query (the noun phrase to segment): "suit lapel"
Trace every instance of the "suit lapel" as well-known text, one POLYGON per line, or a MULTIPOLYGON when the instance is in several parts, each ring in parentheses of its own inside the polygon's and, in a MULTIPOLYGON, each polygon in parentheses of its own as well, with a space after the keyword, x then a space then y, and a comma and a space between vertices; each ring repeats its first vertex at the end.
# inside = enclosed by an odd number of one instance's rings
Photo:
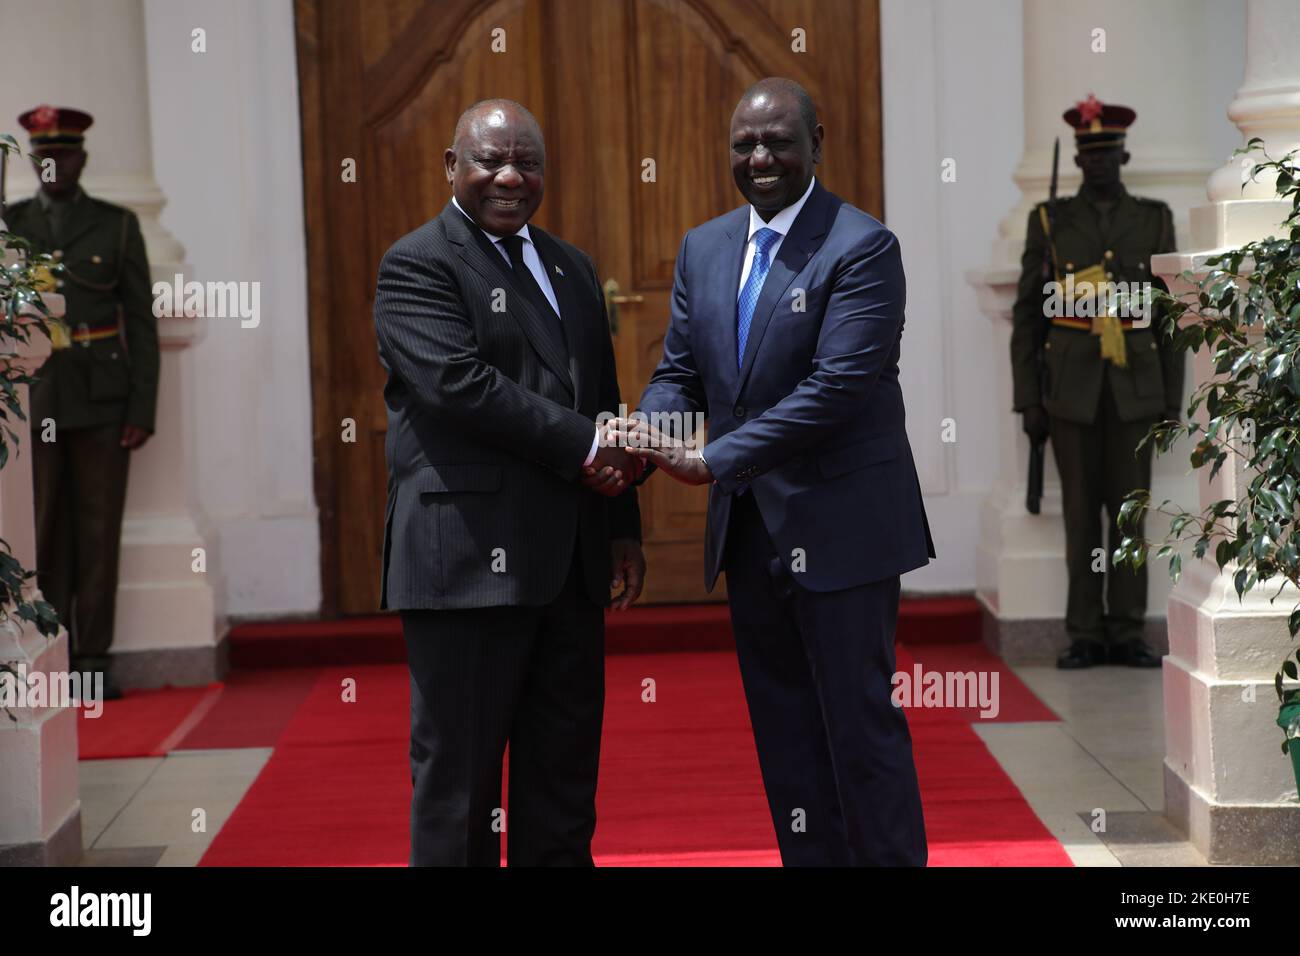
POLYGON ((520 287, 512 269, 486 236, 449 202, 443 212, 442 219, 449 239, 457 245, 462 259, 494 286, 505 285, 510 289, 508 312, 515 320, 539 357, 569 390, 574 388, 566 357, 562 354, 563 338, 554 328, 556 320, 553 315, 540 316, 520 287))
POLYGON ((738 372, 737 359, 738 348, 737 311, 740 277, 748 244, 749 206, 740 209, 726 230, 729 241, 719 247, 713 267, 707 271, 717 277, 718 284, 716 305, 708 314, 725 317, 720 336, 725 357, 720 365, 725 377, 724 385, 729 392, 737 391, 738 372))
POLYGON ((777 306, 798 274, 802 272, 819 246, 826 232, 826 192, 818 183, 781 244, 775 261, 771 263, 753 316, 743 361, 738 377, 734 394, 738 396, 748 376, 765 333, 777 306))

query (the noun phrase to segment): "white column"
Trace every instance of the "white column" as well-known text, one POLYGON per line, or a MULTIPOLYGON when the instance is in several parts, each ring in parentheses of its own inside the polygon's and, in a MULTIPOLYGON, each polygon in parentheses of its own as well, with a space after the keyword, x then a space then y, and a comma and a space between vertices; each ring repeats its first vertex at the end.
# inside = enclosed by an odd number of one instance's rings
MULTIPOLYGON (((1170 654, 1164 661, 1165 787, 1166 814, 1189 834, 1190 839, 1211 863, 1300 863, 1300 809, 1290 760, 1281 754, 1273 676, 1283 657, 1294 648, 1285 621, 1298 596, 1290 587, 1270 604, 1276 586, 1256 589, 1239 602, 1232 583, 1233 566, 1220 573, 1214 563, 1190 561, 1168 601, 1170 654)), ((1228 112, 1245 140, 1260 135, 1269 154, 1278 157, 1300 145, 1300 7, 1291 0, 1248 0, 1245 79, 1228 112)), ((1153 258, 1152 272, 1165 277, 1176 294, 1188 286, 1174 278, 1184 270, 1203 275, 1209 253, 1273 235, 1290 209, 1275 199, 1271 183, 1248 185, 1243 195, 1240 158, 1217 169, 1207 183, 1208 204, 1191 209, 1191 238, 1178 253, 1153 258)), ((1250 478, 1242 469, 1225 469, 1212 481, 1200 481, 1196 493, 1176 500, 1197 510, 1223 498, 1235 498, 1250 478)), ((1208 350, 1194 357, 1192 380, 1205 381, 1213 376, 1208 350)), ((1155 537, 1166 529, 1148 518, 1148 536, 1155 537)))
MULTIPOLYGON (((113 647, 115 675, 124 686, 206 682, 219 672, 218 645, 225 629, 215 619, 213 589, 206 574, 191 571, 193 549, 205 547, 198 517, 192 503, 194 434, 184 427, 188 388, 182 357, 198 336, 194 319, 160 319, 161 366, 155 435, 132 456, 122 540, 121 571, 113 647)), ((22 134, 15 121, 19 112, 41 103, 82 108, 96 117, 86 139, 88 161, 82 184, 88 194, 132 208, 140 218, 154 279, 168 279, 185 271, 183 249, 158 219, 166 200, 154 179, 142 0, 50 0, 39 5, 6 4, 0 12, 0 35, 18 38, 58 37, 58 63, 51 62, 47 43, 12 43, 5 53, 6 82, 0 88, 0 127, 22 134)), ((29 170, 17 170, 12 184, 14 197, 34 193, 36 182, 29 170)))
MULTIPOLYGON (((50 707, 17 706, 0 713, 0 866, 27 865, 74 865, 82 855, 77 766, 77 709, 60 700, 50 707)), ((20 565, 30 570, 36 567, 30 442, 26 428, 15 428, 21 440, 0 475, 0 537, 7 541, 20 565)), ((67 673, 69 662, 67 632, 61 627, 53 639, 40 634, 34 626, 11 617, 0 629, 0 660, 22 675, 59 675, 67 673)), ((50 353, 50 341, 37 333, 29 343, 4 342, 3 351, 13 351, 28 370, 38 368, 50 353)), ((54 315, 62 314, 62 295, 49 295, 46 302, 54 315)), ((24 413, 30 409, 26 387, 19 389, 24 413)), ((42 598, 33 581, 25 597, 30 600, 42 598)))
POLYGON ((293 4, 286 0, 144 0, 150 105, 154 129, 154 172, 169 201, 162 221, 184 244, 191 277, 197 281, 260 283, 260 314, 256 326, 231 317, 202 318, 203 339, 186 352, 189 433, 203 436, 194 451, 196 500, 207 522, 211 572, 219 575, 218 613, 234 617, 315 614, 321 603, 319 521, 314 495, 313 439, 305 229, 293 4), (206 51, 195 53, 190 33, 199 28, 206 30, 206 51))
MULTIPOLYGON (((1001 474, 983 503, 977 561, 977 593, 986 610, 986 642, 1012 660, 1047 660, 1063 647, 1066 577, 1059 483, 1049 447, 1041 515, 1031 517, 1025 508, 1028 443, 1013 412, 1009 351, 1010 323, 1028 214, 1048 194, 1053 140, 1061 137, 1059 196, 1073 195, 1082 181, 1074 162, 1073 134, 1060 115, 1091 92, 1102 101, 1130 105, 1139 115, 1126 140, 1132 158, 1122 174, 1129 192, 1170 203, 1179 237, 1187 233, 1187 209, 1199 199, 1207 174, 1231 151, 1231 127, 1204 107, 1205 102, 1226 102, 1240 69, 1224 62, 1225 39, 1240 31, 1240 7, 1203 0, 1096 0, 1087 4, 1067 4, 1051 0, 1024 0, 1024 90, 1025 152, 1012 176, 1021 190, 1020 202, 1001 220, 989 267, 967 274, 998 343, 1001 474), (1160 50, 1215 49, 1214 58, 1159 54, 1160 50)), ((1179 468, 1164 462, 1157 464, 1152 484, 1160 497, 1173 497, 1191 487, 1179 468)), ((1168 581, 1155 572, 1149 575, 1149 630, 1156 646, 1162 644, 1158 617, 1168 592, 1168 581)))

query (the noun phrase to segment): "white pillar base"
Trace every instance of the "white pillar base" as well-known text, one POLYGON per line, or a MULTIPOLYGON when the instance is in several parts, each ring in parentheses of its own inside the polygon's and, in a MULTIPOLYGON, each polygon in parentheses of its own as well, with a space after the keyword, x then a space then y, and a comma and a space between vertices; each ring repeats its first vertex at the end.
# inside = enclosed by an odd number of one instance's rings
MULTIPOLYGON (((0 866, 73 866, 82 858, 82 845, 77 756, 77 710, 72 706, 55 707, 0 709, 0 805, 0 866)), ((0 659, 13 666, 25 665, 25 673, 66 673, 68 666, 67 634, 62 628, 54 639, 43 636, 28 624, 16 636, 6 631, 0 638, 0 659)))
POLYGON ((1198 206, 1190 211, 1191 241, 1188 247, 1200 250, 1217 250, 1231 248, 1272 232, 1289 211, 1284 203, 1273 200, 1250 200, 1246 199, 1198 206))
POLYGON ((1294 590, 1285 591, 1275 604, 1258 588, 1239 602, 1230 577, 1207 562, 1195 562, 1187 569, 1169 601, 1170 654, 1164 661, 1165 759, 1165 814, 1211 864, 1300 864, 1300 810, 1291 761, 1279 751, 1283 733, 1276 723, 1278 703, 1274 688, 1274 673, 1291 646, 1286 626, 1287 613, 1294 602, 1294 590))
POLYGON ((222 679, 227 672, 226 623, 217 616, 214 592, 205 574, 191 571, 194 549, 204 547, 203 537, 189 515, 135 516, 124 521, 113 655, 113 673, 120 686, 152 688, 169 685, 186 686, 200 685, 222 679))
MULTIPOLYGON (((112 651, 114 676, 121 687, 199 686, 223 678, 227 670, 226 625, 217 615, 215 594, 209 574, 216 565, 192 507, 189 481, 192 453, 183 426, 188 393, 183 356, 198 336, 196 319, 167 316, 159 321, 161 364, 155 435, 132 455, 121 543, 120 571, 112 651), (205 570, 194 570, 197 559, 205 570)), ((169 262, 153 268, 155 278, 171 280, 182 268, 169 262)))

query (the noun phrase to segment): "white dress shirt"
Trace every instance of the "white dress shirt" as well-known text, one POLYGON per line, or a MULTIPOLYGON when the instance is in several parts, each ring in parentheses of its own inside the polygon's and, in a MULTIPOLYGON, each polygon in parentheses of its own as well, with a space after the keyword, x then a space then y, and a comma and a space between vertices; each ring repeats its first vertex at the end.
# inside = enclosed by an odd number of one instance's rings
MULTIPOLYGON (((523 260, 558 317, 560 312, 554 291, 544 266, 529 233, 527 223, 515 233, 524 239, 522 251, 523 260)), ((513 269, 508 251, 500 244, 503 237, 494 235, 479 227, 481 232, 489 239, 505 259, 509 267, 513 269)), ((596 456, 599 445, 599 429, 597 427, 589 453, 583 463, 583 467, 589 466, 596 456)), ((453 194, 452 203, 472 224, 478 225, 465 213, 453 194)))
MULTIPOLYGON (((527 223, 515 233, 524 240, 522 256, 524 262, 556 314, 560 314, 556 297, 547 273, 529 233, 527 223)), ((508 252, 501 242, 504 237, 493 235, 480 227, 480 231, 491 241, 509 265, 513 268, 508 252)), ((473 222, 453 195, 452 202, 460 212, 473 222)))
POLYGON ((814 176, 803 196, 794 203, 778 212, 769 222, 764 222, 756 210, 751 205, 748 240, 744 262, 737 292, 737 300, 744 287, 750 272, 756 247, 754 236, 761 229, 766 228, 777 232, 780 236, 768 247, 768 259, 769 265, 774 262, 785 237, 805 204, 814 188, 816 181, 814 176))

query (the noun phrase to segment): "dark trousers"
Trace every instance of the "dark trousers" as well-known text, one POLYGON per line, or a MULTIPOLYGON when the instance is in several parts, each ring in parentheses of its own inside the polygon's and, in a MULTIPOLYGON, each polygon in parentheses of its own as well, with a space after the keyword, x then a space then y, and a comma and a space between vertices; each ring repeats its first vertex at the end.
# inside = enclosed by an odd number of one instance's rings
POLYGON ((895 663, 894 643, 900 588, 898 576, 841 591, 820 593, 805 590, 779 560, 751 493, 736 496, 730 515, 725 565, 734 636, 764 784, 784 865, 926 865, 927 849, 921 801, 906 718, 890 701, 895 663))
POLYGON ((543 608, 501 607, 465 610, 408 610, 401 613, 411 676, 411 865, 499 866, 502 828, 505 824, 509 866, 590 865, 604 697, 604 611, 585 594, 577 556, 559 597, 543 608), (509 742, 508 820, 501 809, 503 753, 509 742))
POLYGON ((61 621, 69 633, 72 665, 77 670, 107 668, 112 640, 118 582, 120 542, 130 451, 120 445, 123 427, 120 423, 81 429, 58 429, 55 442, 41 441, 41 423, 33 421, 31 431, 38 583, 45 599, 57 609, 61 621))
POLYGON ((1113 567, 1111 555, 1119 540, 1116 522, 1124 498, 1135 489, 1151 487, 1152 451, 1150 443, 1135 455, 1139 443, 1154 421, 1147 419, 1129 423, 1121 421, 1108 383, 1104 381, 1097 421, 1087 426, 1052 417, 1050 421, 1050 436, 1062 488, 1062 504, 1065 528, 1068 583, 1066 626, 1070 640, 1087 639, 1120 643, 1143 636, 1147 602, 1147 572, 1145 564, 1137 571, 1113 567), (1095 569, 1098 548, 1105 550, 1101 570, 1095 569), (1107 534, 1102 538, 1103 509, 1107 534))

